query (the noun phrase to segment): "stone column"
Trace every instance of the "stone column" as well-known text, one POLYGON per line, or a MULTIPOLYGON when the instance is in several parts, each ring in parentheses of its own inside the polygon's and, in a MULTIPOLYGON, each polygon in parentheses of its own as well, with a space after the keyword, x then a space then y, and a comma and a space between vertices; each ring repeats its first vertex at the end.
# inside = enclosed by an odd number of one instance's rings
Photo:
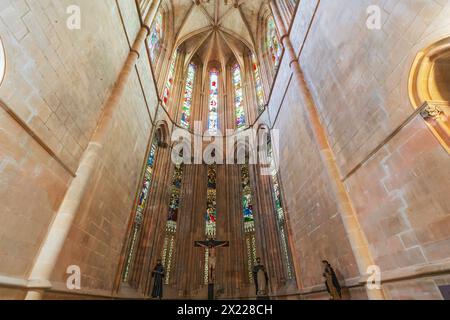
MULTIPOLYGON (((338 206, 343 223, 355 257, 361 277, 365 275, 368 267, 374 264, 365 235, 362 230, 348 194, 340 177, 337 164, 327 138, 326 132, 321 123, 316 106, 307 85, 296 54, 279 12, 278 8, 274 0, 270 2, 277 26, 282 35, 281 41, 285 50, 285 57, 288 61, 300 94, 306 103, 303 107, 308 119, 314 134, 315 141, 320 151, 320 156, 329 178, 331 188, 334 194, 337 206, 338 206)), ((366 289, 367 294, 370 299, 385 299, 381 290, 370 290, 366 289)), ((298 259, 294 250, 293 255, 296 273, 296 276, 300 278, 298 263, 298 259)))

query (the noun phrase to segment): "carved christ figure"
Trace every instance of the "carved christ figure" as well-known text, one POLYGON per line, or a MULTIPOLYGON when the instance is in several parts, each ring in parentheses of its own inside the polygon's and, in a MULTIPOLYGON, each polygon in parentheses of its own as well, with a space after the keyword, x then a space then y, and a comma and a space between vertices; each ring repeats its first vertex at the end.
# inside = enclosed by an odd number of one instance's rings
POLYGON ((215 249, 219 247, 228 247, 230 242, 226 241, 220 241, 212 239, 209 239, 205 241, 195 241, 195 246, 209 249, 209 259, 208 257, 209 264, 208 266, 209 270, 208 279, 209 284, 214 284, 215 280, 216 258, 215 249))

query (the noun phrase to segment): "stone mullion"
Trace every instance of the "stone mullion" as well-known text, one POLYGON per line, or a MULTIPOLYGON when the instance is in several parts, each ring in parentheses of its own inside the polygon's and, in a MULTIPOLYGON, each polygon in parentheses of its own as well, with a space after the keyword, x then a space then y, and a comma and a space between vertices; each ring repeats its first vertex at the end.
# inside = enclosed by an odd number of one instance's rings
POLYGON ((195 273, 189 277, 187 284, 186 290, 197 290, 202 287, 204 283, 203 278, 204 249, 193 247, 193 242, 197 240, 205 239, 205 220, 204 216, 206 211, 206 193, 207 187, 205 166, 195 165, 193 167, 193 185, 195 189, 193 196, 193 203, 190 220, 191 221, 190 238, 191 244, 189 258, 189 268, 195 273))
POLYGON ((228 239, 225 239, 230 241, 230 249, 228 253, 229 265, 229 269, 228 274, 230 280, 228 284, 227 292, 229 296, 233 294, 236 289, 238 285, 238 281, 237 277, 234 277, 233 270, 232 260, 232 256, 231 252, 235 246, 232 232, 233 228, 233 222, 230 218, 232 215, 232 208, 233 210, 232 204, 233 194, 231 185, 229 181, 232 171, 232 166, 226 164, 225 168, 226 176, 226 187, 227 207, 227 211, 228 219, 227 223, 228 233, 228 239))
POLYGON ((224 296, 228 296, 230 291, 229 273, 230 267, 230 251, 232 250, 230 234, 230 221, 229 208, 228 185, 227 183, 228 169, 226 165, 218 165, 217 168, 217 197, 218 218, 217 231, 217 239, 220 240, 230 241, 230 247, 226 248, 220 248, 216 249, 217 260, 216 267, 216 274, 218 286, 224 290, 224 296))
POLYGON ((176 278, 175 282, 176 288, 184 293, 187 286, 187 277, 186 266, 189 266, 189 259, 190 248, 187 240, 191 231, 191 221, 190 221, 193 202, 192 199, 195 190, 193 186, 193 171, 193 167, 189 165, 184 165, 184 174, 181 191, 183 197, 181 200, 177 225, 176 242, 176 254, 174 259, 176 268, 176 278))
POLYGON ((193 131, 195 121, 202 121, 201 114, 203 104, 202 81, 202 67, 201 65, 197 65, 196 75, 195 77, 193 97, 191 109, 191 114, 190 127, 193 131))
POLYGON ((171 96, 169 97, 168 106, 168 110, 169 114, 174 122, 178 124, 179 122, 178 115, 179 117, 179 111, 181 103, 180 102, 182 98, 182 93, 184 90, 184 84, 185 80, 184 75, 184 58, 185 54, 184 51, 180 51, 178 55, 176 63, 175 70, 174 80, 171 88, 172 92, 171 96))
MULTIPOLYGON (((169 280, 169 285, 173 288, 177 287, 181 280, 179 266, 183 266, 179 262, 179 258, 183 251, 181 250, 180 246, 183 242, 182 240, 180 241, 180 235, 184 234, 183 230, 187 227, 185 222, 187 214, 186 205, 191 203, 190 201, 186 201, 186 199, 190 199, 188 192, 193 190, 186 186, 187 181, 190 181, 189 171, 188 166, 183 164, 181 169, 183 170, 180 191, 180 197, 179 201, 180 201, 178 210, 177 219, 176 231, 174 235, 174 239, 175 243, 172 255, 171 264, 171 276, 169 280)), ((173 181, 173 172, 171 178, 173 181)), ((169 188, 172 189, 172 184, 169 188)), ((181 235, 181 240, 183 238, 181 235)))
POLYGON ((227 214, 229 218, 228 221, 228 239, 225 239, 230 241, 229 255, 230 257, 228 273, 228 278, 231 280, 227 292, 228 296, 232 296, 237 287, 239 283, 238 278, 235 273, 235 265, 237 258, 236 254, 238 249, 236 248, 237 242, 234 236, 233 227, 233 220, 231 219, 233 214, 233 199, 234 189, 232 184, 233 166, 228 164, 226 167, 226 173, 227 195, 226 193, 227 201, 227 214), (231 256, 234 258, 232 262, 231 256), (231 250, 234 253, 231 255, 231 250))
POLYGON ((224 135, 228 127, 227 124, 229 118, 227 112, 229 109, 228 93, 230 92, 227 87, 229 75, 229 71, 225 68, 220 68, 219 81, 219 98, 218 117, 219 121, 218 128, 224 135))
MULTIPOLYGON (((193 241, 196 241, 191 237, 195 237, 195 226, 196 222, 195 220, 196 216, 195 213, 198 194, 198 185, 199 181, 196 179, 198 176, 198 169, 194 166, 190 165, 190 179, 188 187, 192 187, 192 197, 190 201, 189 209, 190 210, 186 212, 190 214, 185 216, 188 225, 184 228, 185 231, 183 239, 182 238, 183 244, 182 245, 184 249, 183 255, 184 259, 182 260, 188 268, 194 272, 196 272, 195 263, 195 252, 193 246, 193 241)), ((181 288, 183 294, 189 294, 189 289, 194 288, 198 284, 191 278, 193 278, 186 270, 180 269, 179 271, 182 279, 181 288)))
POLYGON ((166 49, 167 52, 161 62, 158 75, 157 83, 159 91, 158 94, 159 97, 162 97, 167 80, 169 67, 171 62, 172 54, 169 50, 166 49))
POLYGON ((261 76, 263 80, 264 87, 266 94, 266 101, 268 101, 269 96, 271 89, 274 77, 273 72, 273 67, 271 63, 267 48, 266 47, 267 25, 267 21, 268 17, 264 17, 262 21, 262 39, 260 57, 260 68, 261 76))
POLYGON ((183 172, 183 179, 181 187, 181 194, 179 212, 177 219, 177 229, 175 237, 176 241, 174 263, 173 281, 172 284, 178 291, 182 288, 185 281, 185 278, 182 272, 185 268, 185 259, 183 259, 185 254, 185 236, 189 231, 188 218, 190 214, 190 208, 192 204, 190 200, 194 191, 191 184, 192 179, 191 168, 189 165, 184 165, 183 172))
POLYGON ((142 270, 145 266, 141 263, 144 259, 145 255, 145 250, 149 237, 151 222, 152 221, 154 212, 153 211, 151 205, 155 200, 155 195, 156 185, 155 181, 160 173, 154 170, 160 165, 162 159, 162 155, 160 152, 160 148, 158 148, 153 168, 153 175, 151 181, 150 188, 148 192, 148 196, 147 203, 144 214, 144 218, 139 237, 137 240, 137 246, 133 264, 131 268, 129 278, 129 282, 132 287, 140 287, 140 275, 142 272, 142 270))
POLYGON ((240 169, 239 165, 233 165, 232 168, 233 174, 231 175, 232 181, 229 182, 233 185, 233 193, 231 194, 233 210, 232 211, 232 227, 233 237, 236 242, 236 254, 238 258, 234 263, 235 273, 236 278, 238 281, 238 285, 239 291, 233 293, 238 294, 245 285, 245 279, 246 271, 245 264, 246 258, 245 236, 243 233, 242 215, 241 198, 241 188, 240 169))
POLYGON ((281 17, 282 15, 282 20, 286 29, 287 29, 290 23, 291 14, 287 6, 286 0, 282 0, 278 1, 280 11, 281 17))
POLYGON ((210 90, 210 81, 211 79, 210 74, 208 69, 206 81, 204 82, 203 89, 203 100, 201 104, 201 112, 202 116, 201 118, 203 126, 202 127, 202 131, 204 131, 208 130, 208 124, 209 110, 210 90))
MULTIPOLYGON (((168 48, 169 44, 169 36, 170 36, 166 31, 163 35, 163 42, 161 48, 161 50, 156 59, 156 62, 154 66, 154 70, 155 74, 158 78, 157 77, 158 88, 161 88, 160 84, 160 80, 163 68, 166 61, 168 59, 170 59, 170 55, 167 59, 168 52, 169 52, 168 48)), ((169 15, 168 13, 165 9, 163 13, 164 30, 170 30, 169 25, 169 21, 168 23, 169 15)))
POLYGON ((147 254, 148 242, 152 234, 151 232, 151 228, 154 212, 152 205, 157 200, 156 195, 158 191, 157 185, 157 181, 160 174, 159 167, 164 161, 163 156, 162 149, 158 147, 155 162, 153 169, 153 175, 150 187, 147 205, 145 210, 144 219, 139 238, 133 265, 130 275, 130 284, 134 287, 142 288, 142 281, 141 275, 146 266, 144 262, 146 254, 147 254))
POLYGON ((261 205, 266 228, 263 232, 263 238, 267 238, 269 244, 267 250, 268 259, 266 262, 270 267, 269 274, 273 275, 276 284, 280 283, 284 276, 284 267, 281 252, 280 241, 277 224, 276 225, 275 208, 273 196, 272 182, 270 176, 265 176, 259 175, 261 189, 260 193, 262 197, 261 205))
MULTIPOLYGON (((229 240, 229 231, 228 227, 229 215, 226 209, 227 205, 226 183, 225 166, 223 165, 217 165, 216 171, 217 177, 216 181, 217 189, 217 196, 216 200, 217 208, 216 237, 219 240, 229 240)), ((216 251, 216 289, 222 288, 227 294, 227 275, 229 268, 229 254, 230 248, 217 248, 216 251)))
POLYGON ((144 238, 143 238, 139 256, 139 263, 143 266, 139 273, 136 273, 135 277, 142 291, 146 294, 147 280, 145 276, 147 270, 151 268, 151 257, 153 254, 152 250, 153 246, 152 244, 155 233, 154 222, 157 218, 158 212, 154 207, 159 205, 161 190, 161 182, 166 172, 161 170, 165 167, 165 155, 162 148, 158 147, 158 161, 155 162, 154 171, 154 177, 152 183, 152 187, 150 191, 151 195, 149 199, 147 211, 148 213, 148 221, 146 221, 145 234, 144 238))
POLYGON ((255 166, 250 166, 250 177, 253 177, 253 184, 252 186, 254 190, 254 208, 258 210, 254 211, 256 243, 257 251, 262 259, 262 261, 269 261, 267 256, 269 248, 265 230, 267 230, 266 221, 264 215, 268 208, 264 208, 262 204, 263 200, 263 191, 261 179, 257 173, 260 167, 257 165, 255 166))
POLYGON ((204 256, 205 250, 201 248, 193 248, 193 241, 205 239, 205 216, 206 208, 207 176, 206 166, 200 165, 195 165, 195 183, 194 185, 196 190, 194 197, 195 204, 192 209, 191 222, 192 228, 190 238, 191 242, 190 257, 190 270, 193 270, 195 276, 190 279, 188 290, 190 288, 196 290, 204 286, 204 282, 203 278, 204 256))
MULTIPOLYGON (((235 260, 229 264, 231 268, 229 272, 230 276, 233 280, 232 286, 230 289, 231 296, 239 287, 239 279, 236 273, 236 265, 238 265, 238 258, 239 258, 237 254, 238 250, 238 244, 234 231, 235 225, 234 227, 234 222, 231 218, 229 222, 230 224, 230 244, 232 247, 234 252, 233 256, 235 260)), ((227 179, 228 189, 228 208, 230 217, 234 216, 233 215, 234 207, 234 199, 235 189, 233 183, 234 165, 228 165, 227 179)))
POLYGON ((159 198, 155 207, 156 215, 155 214, 156 222, 156 232, 154 235, 155 243, 153 248, 157 250, 152 250, 153 254, 153 258, 155 262, 160 257, 162 250, 163 245, 161 245, 161 239, 161 235, 165 235, 165 229, 167 222, 168 211, 170 192, 171 182, 174 168, 171 159, 171 148, 163 148, 165 163, 161 165, 160 171, 165 174, 162 174, 159 182, 160 193, 159 191, 159 198))
MULTIPOLYGON (((225 67, 226 72, 225 83, 226 92, 225 99, 226 106, 227 106, 225 111, 227 116, 226 117, 227 121, 223 124, 225 129, 230 129, 235 130, 235 124, 233 123, 234 117, 234 88, 232 82, 231 69, 231 65, 227 65, 226 69, 225 67)), ((223 133, 225 134, 225 130, 223 133)))
POLYGON ((245 87, 246 109, 246 117, 247 125, 252 124, 256 119, 258 115, 258 100, 256 94, 256 80, 254 76, 253 67, 253 62, 250 55, 245 55, 244 59, 245 67, 245 87))
MULTIPOLYGON (((164 62, 164 58, 166 57, 167 53, 167 43, 168 35, 164 32, 161 46, 161 50, 159 51, 158 55, 155 60, 155 67, 154 69, 156 74, 156 70, 157 70, 159 75, 159 73, 164 62)), ((163 15, 164 31, 169 30, 168 25, 168 14, 166 10, 159 9, 162 10, 161 14, 163 15)))
POLYGON ((243 288, 248 287, 247 253, 246 238, 244 227, 244 221, 242 203, 242 186, 241 169, 241 165, 235 165, 235 173, 234 177, 235 181, 234 186, 235 184, 236 191, 234 195, 235 203, 234 223, 236 236, 239 242, 239 251, 240 256, 238 268, 239 278, 240 282, 239 287, 241 292, 243 288))
POLYGON ((260 73, 262 84, 264 89, 265 97, 265 101, 268 101, 270 91, 271 87, 271 81, 268 75, 266 57, 266 47, 265 43, 266 31, 265 18, 261 18, 258 23, 260 24, 260 43, 259 41, 260 49, 256 54, 258 59, 260 69, 260 73))
POLYGON ((191 296, 204 286, 204 258, 205 250, 202 248, 198 248, 194 247, 194 241, 205 239, 205 216, 206 208, 207 176, 206 166, 202 165, 192 165, 192 186, 194 189, 190 214, 189 216, 190 226, 189 230, 186 230, 187 234, 185 239, 183 239, 188 249, 186 255, 186 268, 184 271, 184 276, 186 280, 181 289, 190 297, 191 296))
POLYGON ((254 193, 256 200, 254 204, 257 209, 255 216, 255 232, 257 247, 257 249, 262 256, 263 262, 267 264, 269 276, 276 281, 271 281, 272 284, 278 284, 284 276, 282 274, 283 266, 280 253, 278 230, 276 227, 274 219, 274 209, 272 197, 272 191, 270 179, 268 176, 263 176, 258 173, 261 169, 259 165, 256 165, 251 171, 251 181, 253 181, 252 189, 255 190, 254 193))

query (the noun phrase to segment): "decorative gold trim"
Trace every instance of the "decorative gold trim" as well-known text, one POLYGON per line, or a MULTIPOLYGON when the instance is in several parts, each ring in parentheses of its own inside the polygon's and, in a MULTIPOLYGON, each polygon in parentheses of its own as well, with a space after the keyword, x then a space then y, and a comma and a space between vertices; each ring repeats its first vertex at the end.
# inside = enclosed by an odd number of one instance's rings
POLYGON ((408 82, 408 92, 411 103, 414 109, 422 109, 420 113, 426 124, 430 130, 445 150, 450 154, 450 146, 449 142, 450 136, 450 129, 448 123, 448 113, 450 102, 446 101, 435 101, 430 91, 429 79, 436 60, 443 55, 450 53, 450 36, 447 36, 429 46, 418 53, 412 65, 408 82))

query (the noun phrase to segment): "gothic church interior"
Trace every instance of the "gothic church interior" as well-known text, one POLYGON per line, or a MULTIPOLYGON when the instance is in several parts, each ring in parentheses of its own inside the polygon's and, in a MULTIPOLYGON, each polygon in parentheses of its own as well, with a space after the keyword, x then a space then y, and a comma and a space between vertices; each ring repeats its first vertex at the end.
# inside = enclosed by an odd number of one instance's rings
POLYGON ((450 41, 450 0, 169 0, 0 0, 0 299, 32 300, 89 299, 185 299, 362 300, 450 299, 450 41))

